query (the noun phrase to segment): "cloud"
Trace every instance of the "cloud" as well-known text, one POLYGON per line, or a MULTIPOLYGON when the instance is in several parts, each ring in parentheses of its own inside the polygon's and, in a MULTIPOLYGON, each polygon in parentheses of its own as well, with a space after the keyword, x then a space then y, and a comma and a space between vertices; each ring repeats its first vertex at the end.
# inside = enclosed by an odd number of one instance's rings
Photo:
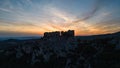
POLYGON ((52 18, 52 20, 58 19, 58 22, 64 23, 68 23, 72 21, 73 19, 74 21, 75 16, 67 12, 62 9, 58 8, 54 6, 48 5, 47 4, 44 8, 45 11, 49 11, 49 12, 48 16, 49 14, 52 18))
MULTIPOLYGON (((75 21, 75 16, 71 15, 72 14, 67 13, 64 11, 57 8, 50 6, 52 7, 48 6, 50 7, 46 7, 50 9, 47 9, 51 12, 49 13, 53 15, 53 17, 58 17, 56 18, 60 19, 64 19, 62 20, 57 20, 56 22, 55 18, 52 19, 54 20, 50 21, 48 21, 50 22, 46 24, 50 26, 47 27, 51 27, 48 29, 55 30, 62 30, 73 29, 77 31, 77 32, 89 34, 96 34, 102 32, 104 32, 99 30, 101 29, 93 27, 91 23, 87 23, 85 19, 80 21, 78 20, 76 20, 80 22, 79 23, 75 23, 74 19, 75 21), (58 24, 61 23, 62 23, 62 25, 58 24), (59 23, 54 23, 57 22, 58 22, 59 23)), ((104 15, 106 15, 105 13, 104 15)), ((94 11, 95 13, 95 10, 94 11)))
POLYGON ((8 9, 2 8, 0 8, 0 12, 1 11, 12 13, 13 11, 8 9))
MULTIPOLYGON (((5 4, 3 1, 3 5, 0 6, 0 12, 2 16, 0 18, 0 31, 5 31, 12 32, 17 31, 18 33, 21 32, 25 33, 26 32, 30 33, 28 32, 39 34, 43 34, 43 32, 48 31, 53 31, 64 30, 73 29, 77 31, 77 34, 92 34, 103 33, 112 31, 116 31, 120 29, 119 26, 120 24, 118 24, 120 21, 115 21, 117 20, 111 21, 109 21, 108 22, 107 18, 111 18, 109 17, 111 14, 115 14, 110 11, 105 11, 104 13, 101 9, 103 6, 103 0, 93 0, 95 1, 91 10, 80 18, 76 16, 73 14, 69 13, 69 11, 65 11, 65 9, 59 8, 58 7, 58 6, 53 5, 47 1, 43 2, 45 0, 40 1, 40 4, 37 0, 37 3, 32 0, 19 0, 21 1, 15 0, 15 4, 11 1, 10 0, 6 0, 5 4), (98 12, 100 9, 100 13, 98 12), (98 13, 100 14, 95 14, 98 13)), ((78 7, 77 9, 74 11, 77 11, 78 7)), ((80 14, 78 13, 77 13, 78 15, 80 14)), ((83 7, 84 9, 84 6, 83 7)))
POLYGON ((98 28, 102 31, 105 31, 105 33, 112 32, 116 32, 120 30, 119 24, 120 26, 120 20, 114 20, 112 19, 110 20, 99 22, 93 25, 95 27, 93 28, 98 28))
POLYGON ((75 21, 72 22, 74 23, 78 23, 78 22, 87 20, 93 17, 98 10, 99 10, 102 5, 103 0, 96 0, 96 1, 91 9, 91 11, 85 14, 86 15, 81 18, 75 21))

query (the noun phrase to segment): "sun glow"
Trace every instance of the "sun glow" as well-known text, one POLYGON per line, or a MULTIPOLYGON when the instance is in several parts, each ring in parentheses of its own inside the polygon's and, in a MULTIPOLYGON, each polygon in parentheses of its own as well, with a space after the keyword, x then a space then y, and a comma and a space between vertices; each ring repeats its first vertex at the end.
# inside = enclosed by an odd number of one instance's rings
POLYGON ((99 0, 88 1, 84 2, 84 0, 79 0, 71 1, 73 0, 68 1, 70 2, 69 4, 67 0, 63 1, 64 0, 52 0, 52 2, 48 2, 48 0, 15 0, 14 2, 10 0, 0 0, 0 36, 1 34, 3 35, 6 31, 6 35, 7 34, 17 33, 19 36, 19 33, 24 33, 35 35, 43 35, 44 32, 59 31, 66 31, 70 29, 73 30, 75 30, 75 35, 86 35, 103 34, 112 32, 116 32, 120 30, 119 10, 117 6, 115 5, 120 5, 120 4, 113 5, 115 3, 113 2, 109 3, 108 5, 106 4, 101 4, 94 2, 99 0), (112 6, 116 8, 110 8, 112 7, 108 6, 110 3, 112 6), (104 7, 102 6, 107 5, 104 7), (87 3, 90 2, 90 4, 87 3), (86 4, 81 4, 84 3, 86 4), (93 4, 95 3, 95 5, 93 4))

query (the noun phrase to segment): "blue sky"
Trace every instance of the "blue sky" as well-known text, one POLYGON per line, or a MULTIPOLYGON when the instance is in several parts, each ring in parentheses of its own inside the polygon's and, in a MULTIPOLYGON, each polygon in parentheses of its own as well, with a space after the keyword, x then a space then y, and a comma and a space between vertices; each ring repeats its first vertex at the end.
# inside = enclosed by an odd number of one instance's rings
POLYGON ((100 34, 111 33, 116 32, 120 30, 120 0, 0 0, 0 36, 30 36, 39 35, 43 35, 44 32, 49 31, 57 31, 61 30, 65 31, 66 30, 71 29, 75 30, 77 36, 78 35, 91 35, 100 34))

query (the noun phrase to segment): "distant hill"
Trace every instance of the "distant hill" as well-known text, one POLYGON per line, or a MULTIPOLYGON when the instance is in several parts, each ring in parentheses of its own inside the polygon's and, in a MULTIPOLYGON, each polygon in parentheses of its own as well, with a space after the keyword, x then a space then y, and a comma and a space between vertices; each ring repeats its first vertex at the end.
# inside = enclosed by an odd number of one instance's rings
POLYGON ((33 39, 37 39, 42 37, 40 36, 29 36, 27 37, 0 37, 0 41, 9 40, 11 39, 14 40, 12 39, 17 40, 24 40, 33 39))
POLYGON ((89 39, 87 40, 98 38, 109 38, 116 37, 120 37, 120 32, 116 32, 114 33, 105 34, 97 35, 83 36, 76 36, 76 38, 79 38, 84 40, 85 38, 85 40, 89 39))

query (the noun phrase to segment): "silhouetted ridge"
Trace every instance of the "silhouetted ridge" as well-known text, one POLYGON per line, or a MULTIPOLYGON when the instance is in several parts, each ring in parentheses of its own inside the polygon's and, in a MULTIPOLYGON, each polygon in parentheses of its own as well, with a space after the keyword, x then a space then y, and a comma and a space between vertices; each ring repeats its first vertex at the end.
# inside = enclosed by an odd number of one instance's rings
POLYGON ((60 31, 50 32, 45 32, 43 37, 39 39, 21 40, 22 41, 18 40, 18 41, 12 39, 7 41, 0 41, 0 68, 120 68, 120 32, 116 33, 102 35, 92 36, 88 36, 84 37, 80 36, 74 37, 74 32, 73 30, 69 30, 64 32, 60 31))

